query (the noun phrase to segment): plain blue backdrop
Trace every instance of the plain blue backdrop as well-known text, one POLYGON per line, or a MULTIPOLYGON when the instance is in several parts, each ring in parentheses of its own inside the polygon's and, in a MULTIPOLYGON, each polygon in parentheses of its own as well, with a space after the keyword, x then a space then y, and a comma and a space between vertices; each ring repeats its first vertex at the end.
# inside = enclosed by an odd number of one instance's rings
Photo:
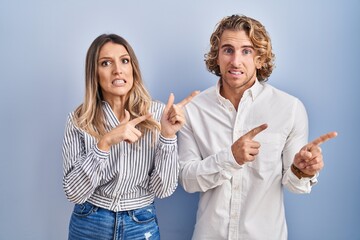
MULTIPOLYGON (((286 192, 286 208, 290 240, 310 239, 360 239, 360 190, 359 127, 360 117, 359 112, 360 2, 356 0, 281 1, 256 0, 252 1, 232 0, 192 0, 174 1, 159 0, 147 1, 143 0, 123 1, 118 0, 98 1, 0 0, 0 49, 1 109, 0 140, 1 152, 0 175, 0 239, 61 240, 66 239, 69 219, 73 204, 68 202, 62 190, 62 168, 61 147, 66 115, 82 102, 84 91, 84 61, 86 52, 93 39, 103 33, 116 33, 126 38, 134 48, 139 60, 145 83, 154 98, 165 102, 170 92, 175 92, 176 99, 180 100, 194 90, 203 90, 216 83, 217 78, 206 71, 203 58, 209 47, 209 38, 217 23, 221 18, 235 13, 244 14, 259 20, 265 25, 272 38, 276 61, 276 67, 268 82, 301 99, 307 108, 310 122, 310 140, 326 132, 336 130, 340 134, 337 138, 323 145, 325 167, 321 173, 318 184, 310 195, 296 195, 286 192)), ((162 237, 166 240, 190 240, 195 220, 198 194, 187 194, 179 187, 172 197, 156 201, 162 237)))

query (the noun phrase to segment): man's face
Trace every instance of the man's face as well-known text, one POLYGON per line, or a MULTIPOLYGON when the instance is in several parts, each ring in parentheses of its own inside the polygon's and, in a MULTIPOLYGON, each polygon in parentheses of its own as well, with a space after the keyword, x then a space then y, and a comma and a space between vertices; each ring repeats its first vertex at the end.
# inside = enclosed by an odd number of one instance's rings
POLYGON ((219 51, 217 63, 219 65, 221 74, 222 82, 225 92, 228 89, 235 91, 239 90, 243 92, 244 91, 253 85, 256 79, 256 69, 261 67, 260 58, 257 56, 252 43, 246 33, 242 30, 238 31, 234 30, 225 30, 222 35, 220 39, 219 51))

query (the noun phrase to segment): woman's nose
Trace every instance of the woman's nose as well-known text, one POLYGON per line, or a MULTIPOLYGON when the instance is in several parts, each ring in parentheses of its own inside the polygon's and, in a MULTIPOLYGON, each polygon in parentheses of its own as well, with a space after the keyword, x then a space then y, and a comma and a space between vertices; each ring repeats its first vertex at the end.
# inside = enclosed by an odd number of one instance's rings
POLYGON ((114 62, 113 67, 113 74, 116 74, 114 75, 118 74, 122 74, 122 70, 121 65, 119 62, 114 62))

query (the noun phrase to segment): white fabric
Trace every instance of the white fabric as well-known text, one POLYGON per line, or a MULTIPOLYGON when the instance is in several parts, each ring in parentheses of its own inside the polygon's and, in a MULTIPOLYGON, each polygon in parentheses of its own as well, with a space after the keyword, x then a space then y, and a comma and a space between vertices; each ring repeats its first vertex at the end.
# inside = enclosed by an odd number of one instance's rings
MULTIPOLYGON (((306 111, 302 103, 298 99, 267 84, 256 81, 254 85, 243 94, 237 111, 229 100, 222 97, 219 93, 220 83, 206 90, 194 98, 186 107, 186 114, 187 122, 179 134, 180 183, 187 192, 201 192, 200 197, 196 224, 193 236, 194 240, 204 239, 208 240, 235 239, 272 239, 276 240, 287 239, 287 231, 283 201, 283 186, 296 193, 309 193, 311 189, 310 179, 298 179, 291 171, 290 167, 296 154, 308 141, 308 121, 306 111), (235 161, 231 151, 231 144, 247 132, 263 123, 267 123, 269 127, 253 139, 261 143, 260 152, 253 162, 240 165, 235 161)), ((315 177, 311 183, 317 182, 315 177)))

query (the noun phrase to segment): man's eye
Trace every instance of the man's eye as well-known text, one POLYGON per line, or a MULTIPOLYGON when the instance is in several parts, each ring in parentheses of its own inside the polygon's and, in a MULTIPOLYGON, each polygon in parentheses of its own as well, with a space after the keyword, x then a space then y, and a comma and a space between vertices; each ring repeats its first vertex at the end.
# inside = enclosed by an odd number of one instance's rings
POLYGON ((233 53, 233 49, 231 48, 225 48, 224 51, 225 53, 229 54, 233 53))
POLYGON ((101 64, 101 66, 105 66, 103 67, 108 66, 112 63, 110 61, 106 60, 107 61, 102 61, 101 64))
POLYGON ((244 49, 243 52, 244 55, 247 55, 252 53, 251 49, 244 49))

